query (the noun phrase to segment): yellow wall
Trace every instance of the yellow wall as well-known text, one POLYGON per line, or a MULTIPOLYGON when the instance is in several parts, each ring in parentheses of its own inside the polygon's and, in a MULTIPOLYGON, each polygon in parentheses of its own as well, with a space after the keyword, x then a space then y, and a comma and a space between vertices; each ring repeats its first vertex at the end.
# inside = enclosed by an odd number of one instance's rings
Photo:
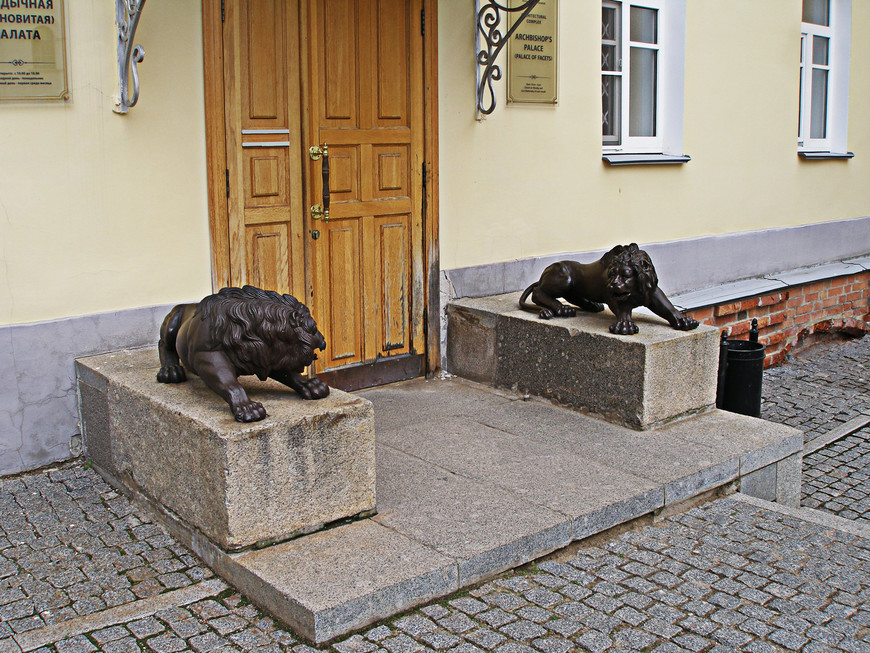
MULTIPOLYGON (((616 243, 661 241, 870 215, 870 128, 865 109, 870 99, 870 42, 860 36, 870 32, 870 1, 854 0, 849 145, 857 156, 849 161, 804 162, 796 156, 800 0, 688 0, 684 150, 693 160, 686 165, 611 168, 600 160, 600 3, 560 0, 560 104, 556 107, 505 106, 504 81, 497 88, 499 107, 485 122, 477 123, 474 110, 475 64, 472 0, 439 0, 441 268, 447 269, 539 255, 607 248, 616 243)), ((66 104, 0 104, 0 324, 13 324, 195 299, 211 292, 205 166, 201 13, 199 1, 146 4, 136 41, 146 47, 140 103, 125 117, 111 111, 117 88, 114 3, 103 0, 67 0, 72 100, 66 104)))
POLYGON ((0 324, 12 324, 200 298, 211 290, 205 167, 201 10, 198 2, 155 2, 145 6, 136 39, 146 50, 146 60, 140 65, 141 93, 139 104, 124 117, 111 112, 118 85, 114 2, 103 0, 67 0, 71 101, 65 104, 0 104, 0 324))
POLYGON ((686 165, 611 167, 602 162, 600 134, 600 2, 560 1, 560 104, 556 107, 505 106, 505 81, 497 86, 498 109, 482 123, 475 122, 473 34, 463 25, 470 19, 467 0, 440 0, 439 12, 442 29, 440 39, 441 267, 447 269, 546 254, 608 248, 617 243, 665 241, 704 235, 788 226, 870 215, 870 125, 864 109, 870 100, 870 45, 860 36, 870 31, 870 2, 854 1, 849 134, 849 148, 857 154, 851 161, 806 162, 798 158, 796 145, 801 2, 797 0, 687 0, 684 152, 693 158, 686 165))

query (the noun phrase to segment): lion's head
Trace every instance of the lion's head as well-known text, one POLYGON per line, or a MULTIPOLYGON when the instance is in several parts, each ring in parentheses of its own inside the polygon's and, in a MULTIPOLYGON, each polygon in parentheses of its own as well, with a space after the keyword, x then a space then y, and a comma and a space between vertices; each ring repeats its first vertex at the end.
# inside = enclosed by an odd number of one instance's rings
POLYGON ((326 343, 307 307, 290 295, 261 290, 250 285, 242 288, 225 288, 201 301, 195 314, 209 326, 212 343, 224 351, 239 374, 255 374, 264 381, 272 370, 301 370, 317 358, 315 349, 325 350, 326 343))
POLYGON ((633 243, 627 246, 618 245, 604 255, 601 260, 604 265, 607 279, 606 292, 609 304, 613 303, 618 305, 635 307, 649 304, 653 293, 658 286, 658 278, 651 259, 646 252, 638 248, 637 244, 633 243))

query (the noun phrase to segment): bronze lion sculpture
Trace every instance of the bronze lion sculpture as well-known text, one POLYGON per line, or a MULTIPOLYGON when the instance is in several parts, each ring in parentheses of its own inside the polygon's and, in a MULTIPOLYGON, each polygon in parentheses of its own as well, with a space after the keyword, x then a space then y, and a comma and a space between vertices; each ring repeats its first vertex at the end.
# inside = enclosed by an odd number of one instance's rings
POLYGON ((546 267, 539 280, 528 287, 519 300, 520 309, 539 312, 540 318, 572 317, 576 314, 575 306, 587 311, 601 312, 606 304, 616 317, 616 322, 609 327, 611 333, 623 335, 637 334, 639 329, 631 317, 632 310, 639 306, 645 306, 664 319, 676 330, 693 330, 699 322, 677 310, 658 286, 658 278, 649 255, 633 243, 627 246, 617 245, 596 262, 584 264, 573 261, 561 261, 546 267), (530 294, 535 306, 526 302, 530 294), (574 306, 562 304, 561 297, 574 306))
POLYGON ((205 384, 228 403, 236 420, 242 422, 263 420, 267 415, 262 403, 250 400, 236 377, 243 375, 255 375, 261 380, 271 378, 292 388, 305 399, 319 399, 329 395, 329 387, 319 379, 302 377, 303 369, 317 359, 316 349, 325 350, 326 343, 307 307, 291 296, 244 285, 244 288, 225 288, 205 298, 198 304, 184 304, 173 307, 162 323, 158 348, 161 366, 156 379, 162 383, 179 383, 186 380, 185 368, 201 377, 205 384))

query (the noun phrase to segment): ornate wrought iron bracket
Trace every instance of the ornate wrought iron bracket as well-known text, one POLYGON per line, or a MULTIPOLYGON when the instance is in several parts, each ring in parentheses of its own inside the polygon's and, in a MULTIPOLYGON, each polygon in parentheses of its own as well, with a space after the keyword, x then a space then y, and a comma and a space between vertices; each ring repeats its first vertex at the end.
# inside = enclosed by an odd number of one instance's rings
POLYGON ((521 2, 515 7, 508 6, 496 0, 477 0, 477 29, 476 38, 477 64, 477 109, 480 114, 490 115, 497 105, 492 82, 502 79, 502 68, 495 63, 501 51, 516 30, 541 0, 528 0, 521 2), (508 15, 519 13, 519 17, 504 35, 501 30, 502 14, 508 15))
POLYGON ((118 27, 118 57, 120 81, 120 96, 119 101, 114 110, 118 113, 124 114, 137 103, 139 96, 139 79, 137 65, 143 61, 145 54, 144 48, 138 45, 134 46, 133 43, 141 14, 146 0, 116 0, 116 20, 118 27), (132 73, 132 96, 130 92, 129 77, 132 73))

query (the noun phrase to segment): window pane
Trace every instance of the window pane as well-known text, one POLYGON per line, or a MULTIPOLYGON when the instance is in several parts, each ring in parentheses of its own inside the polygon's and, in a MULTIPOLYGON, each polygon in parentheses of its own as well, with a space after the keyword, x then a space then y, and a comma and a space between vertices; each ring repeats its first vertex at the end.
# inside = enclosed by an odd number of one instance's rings
POLYGON ((630 14, 630 41, 648 43, 657 43, 657 10, 632 6, 630 14))
POLYGON ((812 52, 813 64, 824 65, 828 65, 828 49, 829 39, 824 37, 817 36, 813 36, 813 50, 812 52))
POLYGON ((618 55, 616 46, 612 45, 602 44, 601 63, 601 67, 602 71, 619 71, 618 62, 618 55))
POLYGON ((620 39, 619 22, 619 10, 617 6, 604 5, 602 9, 602 71, 621 71, 620 39))
POLYGON ((602 9, 602 40, 606 40, 615 41, 617 37, 617 8, 612 6, 604 6, 602 9))
POLYGON ((826 138, 826 133, 827 88, 828 84, 828 71, 823 69, 813 69, 812 74, 812 89, 810 138, 826 138))
POLYGON ((827 26, 829 25, 829 4, 830 0, 803 0, 803 6, 802 21, 804 22, 827 26))
POLYGON ((620 143, 621 77, 612 75, 602 75, 602 125, 603 143, 611 145, 620 143))
POLYGON ((656 79, 657 51, 648 48, 630 48, 629 131, 629 136, 656 136, 656 79))

